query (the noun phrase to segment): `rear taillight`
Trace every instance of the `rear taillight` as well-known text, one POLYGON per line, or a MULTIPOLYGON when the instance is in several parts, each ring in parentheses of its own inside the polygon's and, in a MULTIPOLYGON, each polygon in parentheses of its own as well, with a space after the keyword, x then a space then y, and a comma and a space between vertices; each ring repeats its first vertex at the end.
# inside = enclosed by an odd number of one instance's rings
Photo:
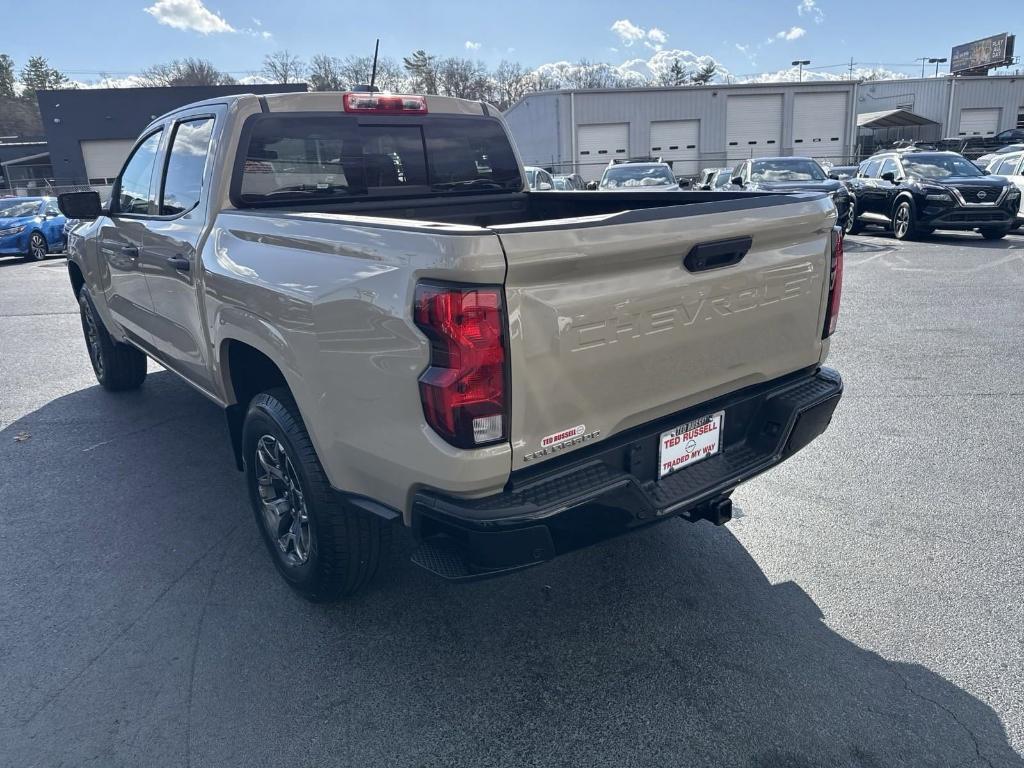
POLYGON ((343 107, 346 112, 374 113, 383 114, 427 114, 427 107, 425 97, 416 95, 398 95, 367 92, 351 92, 343 94, 343 107))
POLYGON ((427 423, 449 443, 459 448, 473 448, 507 439, 508 419, 508 387, 505 315, 501 288, 423 282, 417 285, 415 292, 414 322, 430 341, 430 365, 419 378, 422 404, 427 423))
POLYGON ((823 338, 827 338, 835 332, 837 325, 840 308, 843 278, 844 244, 843 229, 834 226, 831 238, 831 258, 829 278, 829 290, 827 308, 823 338))

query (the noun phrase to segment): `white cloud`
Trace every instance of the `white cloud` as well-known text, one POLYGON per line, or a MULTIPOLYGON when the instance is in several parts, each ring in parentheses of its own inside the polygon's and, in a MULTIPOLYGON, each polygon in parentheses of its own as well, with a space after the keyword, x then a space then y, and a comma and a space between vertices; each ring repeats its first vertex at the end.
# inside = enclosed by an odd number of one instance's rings
POLYGON ((615 21, 609 29, 619 37, 623 45, 630 46, 639 41, 643 40, 646 34, 645 30, 626 19, 621 19, 615 21))
POLYGON ((794 26, 787 30, 783 30, 777 33, 775 37, 778 39, 783 39, 789 41, 795 40, 801 38, 806 34, 806 30, 798 26, 794 26))
POLYGON ((824 21, 824 13, 817 5, 816 0, 801 0, 797 7, 798 15, 803 16, 807 16, 813 19, 815 23, 819 24, 824 21))
POLYGON ((223 33, 231 33, 236 31, 223 17, 211 11, 203 4, 202 0, 156 0, 151 6, 144 8, 144 11, 154 17, 159 23, 177 29, 194 31, 204 35, 223 33))
POLYGON ((659 50, 667 42, 668 36, 664 31, 656 27, 652 27, 647 32, 648 45, 653 44, 654 49, 659 50))
POLYGON ((473 51, 479 50, 483 45, 479 42, 471 41, 467 40, 464 44, 465 49, 473 51))

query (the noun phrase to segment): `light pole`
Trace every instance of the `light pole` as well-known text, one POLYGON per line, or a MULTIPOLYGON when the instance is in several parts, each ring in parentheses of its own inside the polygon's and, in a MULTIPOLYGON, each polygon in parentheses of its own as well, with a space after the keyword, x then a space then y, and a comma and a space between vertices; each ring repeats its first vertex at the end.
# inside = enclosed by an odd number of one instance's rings
POLYGON ((803 66, 811 64, 810 60, 796 60, 791 62, 792 66, 799 66, 799 82, 802 82, 802 72, 803 66))
POLYGON ((949 60, 945 57, 941 58, 928 58, 928 63, 930 64, 935 63, 935 76, 938 77, 939 68, 939 64, 945 63, 949 60))

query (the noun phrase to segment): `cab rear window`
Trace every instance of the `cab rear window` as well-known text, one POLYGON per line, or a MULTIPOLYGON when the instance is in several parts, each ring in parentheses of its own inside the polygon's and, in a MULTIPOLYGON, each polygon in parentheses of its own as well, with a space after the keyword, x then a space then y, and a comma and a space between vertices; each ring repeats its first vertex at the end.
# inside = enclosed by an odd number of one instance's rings
POLYGON ((232 190, 233 199, 240 208, 299 202, 328 202, 370 197, 519 191, 523 187, 512 147, 499 122, 490 118, 428 117, 418 119, 357 116, 333 113, 320 115, 257 115, 250 119, 243 132, 232 190))

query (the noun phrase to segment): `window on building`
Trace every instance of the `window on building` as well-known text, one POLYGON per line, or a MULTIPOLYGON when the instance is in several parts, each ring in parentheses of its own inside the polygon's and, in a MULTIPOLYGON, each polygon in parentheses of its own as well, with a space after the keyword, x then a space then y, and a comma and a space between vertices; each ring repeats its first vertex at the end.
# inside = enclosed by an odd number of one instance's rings
POLYGON ((172 142, 161 196, 160 213, 164 215, 174 215, 184 213, 196 207, 200 200, 207 157, 211 140, 214 119, 210 117, 182 122, 177 125, 172 142))
POLYGON ((162 131, 156 131, 145 139, 136 149, 121 174, 118 186, 118 211, 124 213, 145 214, 150 212, 150 203, 155 202, 150 194, 152 178, 162 131))

